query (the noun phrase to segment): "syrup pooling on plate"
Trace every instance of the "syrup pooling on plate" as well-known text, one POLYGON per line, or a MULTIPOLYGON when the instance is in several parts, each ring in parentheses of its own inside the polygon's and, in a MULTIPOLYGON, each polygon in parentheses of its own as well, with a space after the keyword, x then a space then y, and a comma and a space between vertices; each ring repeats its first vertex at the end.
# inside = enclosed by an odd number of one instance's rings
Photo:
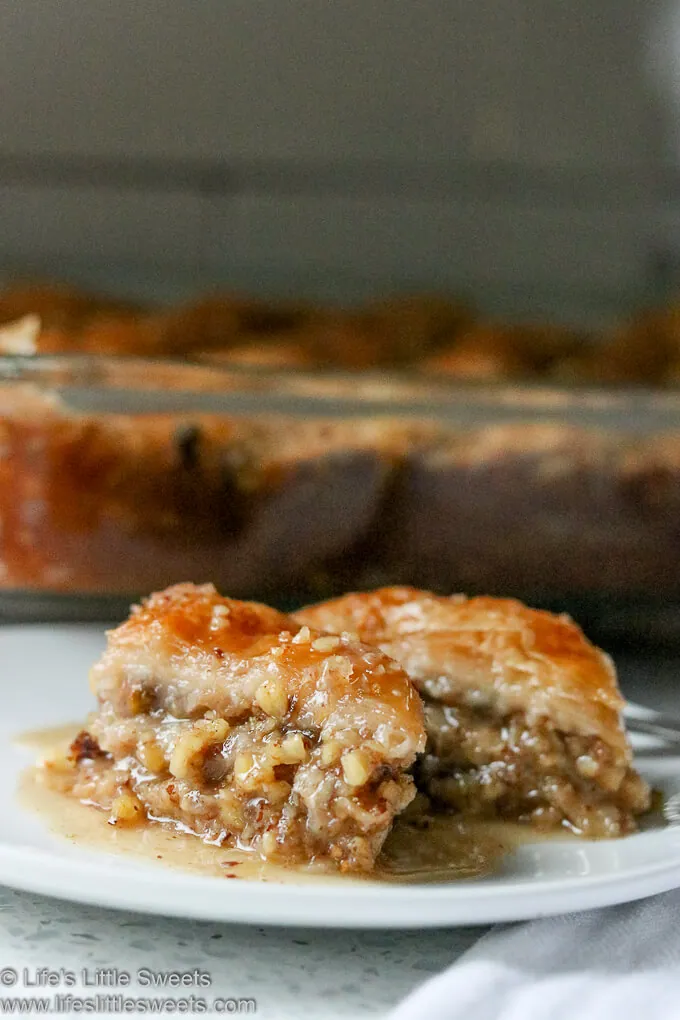
MULTIPOLYGON (((262 860, 256 853, 210 845, 171 826, 150 823, 126 829, 109 825, 106 814, 50 788, 44 783, 40 765, 24 770, 19 791, 20 804, 37 815, 54 834, 86 850, 114 854, 159 866, 210 877, 291 884, 328 883, 334 884, 361 881, 404 884, 449 883, 490 876, 499 871, 505 856, 525 845, 559 841, 575 846, 582 841, 564 829, 542 833, 529 826, 444 813, 420 814, 413 809, 397 820, 378 860, 376 870, 365 878, 342 876, 319 865, 284 868, 262 860)), ((15 740, 45 758, 62 752, 78 731, 77 723, 22 734, 15 740)), ((643 831, 665 826, 661 810, 662 793, 657 793, 655 809, 643 819, 643 831)))
MULTIPOLYGON (((461 819, 453 815, 409 816, 397 821, 378 860, 376 871, 364 879, 337 875, 320 866, 280 867, 262 860, 256 853, 209 845, 190 834, 154 822, 128 828, 109 825, 106 814, 47 787, 39 765, 24 771, 19 792, 21 804, 38 815, 52 832, 86 849, 114 853, 205 876, 286 883, 373 881, 409 883, 450 882, 487 875, 496 870, 501 858, 519 839, 536 836, 529 831, 518 833, 513 825, 507 827, 461 819)), ((51 729, 37 730, 21 735, 17 741, 46 758, 59 753, 79 729, 76 724, 51 729)))

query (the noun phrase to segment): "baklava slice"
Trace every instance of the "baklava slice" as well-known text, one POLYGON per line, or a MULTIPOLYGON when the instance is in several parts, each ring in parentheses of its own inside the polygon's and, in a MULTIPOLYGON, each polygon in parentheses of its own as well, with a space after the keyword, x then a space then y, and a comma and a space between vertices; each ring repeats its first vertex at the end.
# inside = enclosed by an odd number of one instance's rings
POLYGON ((588 837, 618 836, 635 830, 635 817, 649 807, 649 788, 632 766, 632 753, 622 720, 623 701, 610 657, 590 643, 570 618, 531 609, 512 599, 461 596, 441 597, 411 588, 398 587, 351 595, 307 608, 295 615, 304 624, 337 634, 352 632, 358 639, 378 647, 405 668, 424 700, 429 747, 417 766, 417 785, 434 801, 461 812, 530 822, 541 828, 567 827, 588 837))
POLYGON ((283 864, 328 860, 344 871, 370 871, 395 817, 416 794, 409 769, 426 744, 420 699, 403 669, 378 650, 340 637, 323 635, 264 605, 221 597, 212 585, 182 584, 152 596, 109 636, 107 649, 90 674, 98 708, 63 760, 45 765, 49 783, 109 812, 111 824, 168 823, 216 844, 254 850, 283 864))

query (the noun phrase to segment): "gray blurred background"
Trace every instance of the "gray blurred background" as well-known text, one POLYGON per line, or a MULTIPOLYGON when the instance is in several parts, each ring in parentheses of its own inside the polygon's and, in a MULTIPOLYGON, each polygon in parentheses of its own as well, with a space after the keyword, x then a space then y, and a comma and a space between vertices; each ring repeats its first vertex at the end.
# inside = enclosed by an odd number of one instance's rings
POLYGON ((392 289, 434 287, 471 292, 490 310, 548 312, 568 318, 601 318, 674 285, 680 254, 680 179, 676 167, 675 5, 635 0, 346 0, 332 3, 310 0, 13 0, 0 9, 0 269, 43 273, 171 299, 217 281, 263 290, 349 300, 392 289))

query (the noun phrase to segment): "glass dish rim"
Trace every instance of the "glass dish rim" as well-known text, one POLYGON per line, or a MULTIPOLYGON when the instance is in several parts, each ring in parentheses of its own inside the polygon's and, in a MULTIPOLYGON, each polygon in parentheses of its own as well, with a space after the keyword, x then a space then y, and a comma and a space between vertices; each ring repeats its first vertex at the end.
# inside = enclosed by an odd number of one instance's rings
POLYGON ((224 414, 268 414, 319 417, 330 414, 334 417, 406 417, 481 426, 503 421, 542 421, 635 431, 661 432, 680 429, 680 389, 640 386, 567 385, 541 381, 493 382, 438 379, 397 370, 282 369, 269 367, 211 365, 179 359, 72 353, 0 356, 0 386, 31 384, 44 391, 78 390, 82 399, 97 395, 101 403, 92 409, 99 413, 118 413, 115 406, 105 404, 126 394, 134 406, 122 409, 121 414, 158 410, 186 412, 193 410, 224 414))

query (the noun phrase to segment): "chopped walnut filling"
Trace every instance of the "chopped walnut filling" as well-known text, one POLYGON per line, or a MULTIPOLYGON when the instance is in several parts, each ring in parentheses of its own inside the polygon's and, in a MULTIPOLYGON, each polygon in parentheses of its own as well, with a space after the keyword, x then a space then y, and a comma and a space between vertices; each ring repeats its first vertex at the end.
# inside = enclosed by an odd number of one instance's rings
POLYGON ((295 615, 300 624, 340 635, 355 630, 361 641, 374 645, 404 667, 424 700, 428 747, 414 770, 418 787, 435 801, 457 811, 530 822, 544 828, 565 825, 590 837, 614 836, 635 830, 635 816, 649 808, 650 791, 636 771, 623 717, 624 702, 618 687, 615 666, 606 654, 591 643, 571 619, 527 607, 515 600, 483 596, 441 595, 404 586, 350 594, 303 609, 295 615))
POLYGON ((425 743, 421 704, 405 673, 379 651, 315 632, 270 609, 220 598, 211 586, 185 585, 154 597, 133 612, 131 620, 110 635, 109 649, 92 671, 92 684, 100 706, 74 744, 69 758, 47 766, 51 783, 107 811, 112 825, 135 825, 148 820, 181 826, 212 843, 255 849, 282 862, 330 860, 343 870, 370 870, 395 817, 416 795, 409 770, 425 743))
POLYGON ((594 838, 618 836, 635 830, 634 816, 648 807, 649 789, 632 768, 616 762, 611 751, 600 738, 563 734, 545 720, 531 726, 520 712, 501 718, 486 710, 476 711, 466 707, 446 706, 425 700, 428 748, 417 767, 417 786, 435 801, 460 812, 525 821, 543 829, 564 825, 581 834, 594 838))

